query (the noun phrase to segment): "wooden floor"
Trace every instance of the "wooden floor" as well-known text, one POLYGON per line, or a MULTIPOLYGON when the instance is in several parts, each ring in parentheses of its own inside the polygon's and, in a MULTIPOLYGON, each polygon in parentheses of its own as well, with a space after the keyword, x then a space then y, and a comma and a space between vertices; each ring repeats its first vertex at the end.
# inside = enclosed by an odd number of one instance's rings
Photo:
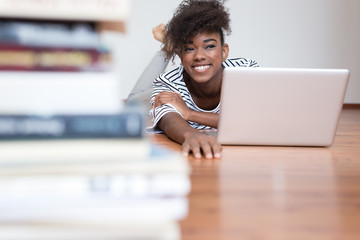
MULTIPOLYGON (((199 239, 203 240, 222 239, 274 239, 278 240, 307 239, 327 240, 336 239, 360 239, 360 109, 343 109, 334 145, 328 148, 294 147, 247 147, 243 146, 235 147, 228 146, 223 148, 223 158, 219 160, 199 160, 189 159, 192 166, 191 180, 192 184, 192 190, 188 197, 189 201, 189 216, 181 222, 182 240, 199 239)), ((180 146, 170 141, 163 135, 153 136, 154 142, 175 150, 180 150, 180 146)))

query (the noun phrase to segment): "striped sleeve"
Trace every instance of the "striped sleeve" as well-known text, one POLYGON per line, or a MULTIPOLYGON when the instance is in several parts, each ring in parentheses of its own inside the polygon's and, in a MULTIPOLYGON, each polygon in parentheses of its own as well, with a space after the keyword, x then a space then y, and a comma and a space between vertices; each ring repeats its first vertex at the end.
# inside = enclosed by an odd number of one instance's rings
MULTIPOLYGON (((159 94, 164 91, 174 92, 179 93, 179 89, 177 87, 173 82, 182 77, 180 69, 178 68, 175 69, 164 73, 154 80, 153 85, 153 92, 151 98, 150 103, 153 107, 154 103, 154 98, 159 94)), ((173 112, 177 113, 182 117, 181 113, 171 104, 165 104, 150 110, 150 115, 152 119, 153 124, 152 128, 155 128, 160 120, 164 115, 168 113, 173 112)))
POLYGON ((170 113, 172 112, 177 113, 182 117, 183 117, 181 113, 171 104, 165 104, 153 109, 150 110, 150 114, 152 118, 153 122, 153 124, 151 128, 156 128, 157 125, 160 120, 165 114, 170 113))
POLYGON ((162 74, 154 80, 153 85, 153 91, 151 96, 150 103, 153 107, 154 103, 154 98, 160 93, 164 91, 177 92, 178 94, 178 90, 176 87, 173 83, 174 79, 176 80, 177 79, 182 76, 179 76, 179 68, 176 68, 176 69, 166 72, 162 74))
POLYGON ((258 63, 255 61, 250 59, 244 58, 233 58, 231 59, 227 59, 227 60, 223 62, 223 67, 255 67, 259 67, 258 63))

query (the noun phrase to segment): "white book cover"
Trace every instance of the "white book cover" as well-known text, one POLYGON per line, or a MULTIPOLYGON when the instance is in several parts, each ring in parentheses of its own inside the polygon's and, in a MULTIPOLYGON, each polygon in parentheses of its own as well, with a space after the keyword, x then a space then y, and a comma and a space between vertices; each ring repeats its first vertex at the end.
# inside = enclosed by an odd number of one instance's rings
POLYGON ((0 199, 0 222, 69 222, 88 224, 97 223, 106 224, 126 222, 145 221, 172 221, 184 219, 188 211, 188 200, 184 197, 174 197, 162 198, 158 197, 136 198, 108 197, 99 196, 97 197, 34 197, 14 198, 5 196, 0 199))
POLYGON ((181 240, 181 233, 178 223, 174 221, 161 222, 153 221, 148 222, 124 223, 100 224, 82 224, 60 223, 14 223, 0 224, 0 240, 12 240, 16 239, 20 240, 103 240, 135 239, 140 240, 181 240))
POLYGON ((34 114, 43 115, 66 114, 115 114, 121 112, 124 107, 124 103, 121 99, 120 79, 114 71, 106 72, 42 72, 0 71, 0 114, 34 114))
POLYGON ((26 18, 47 19, 81 20, 98 21, 119 21, 124 22, 128 20, 130 13, 130 0, 50 0, 42 1, 26 0, 0 0, 0 17, 26 18))
POLYGON ((86 176, 82 175, 36 175, 14 176, 0 176, 0 198, 12 198, 43 197, 89 197, 93 196, 126 197, 165 197, 186 196, 190 191, 190 180, 188 174, 173 173, 155 173, 153 174, 123 174, 86 176))
POLYGON ((84 175, 119 174, 135 174, 174 173, 189 174, 190 168, 188 161, 181 153, 155 146, 150 144, 147 139, 108 139, 96 140, 89 139, 85 140, 72 140, 6 141, 0 141, 0 175, 5 176, 13 176, 43 174, 80 174, 84 175))
POLYGON ((115 163, 119 161, 125 161, 133 159, 143 159, 149 156, 151 152, 151 144, 148 140, 143 138, 135 139, 90 139, 63 139, 41 140, 20 140, 0 141, 0 167, 23 167, 40 166, 63 164, 75 165, 80 163, 84 164, 103 163, 115 163))

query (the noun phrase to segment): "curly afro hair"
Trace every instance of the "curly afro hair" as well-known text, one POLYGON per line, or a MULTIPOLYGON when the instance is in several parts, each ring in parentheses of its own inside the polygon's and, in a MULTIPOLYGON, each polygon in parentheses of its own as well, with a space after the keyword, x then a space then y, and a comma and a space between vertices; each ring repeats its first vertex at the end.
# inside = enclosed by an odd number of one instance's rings
POLYGON ((199 33, 206 32, 219 32, 221 39, 221 44, 224 44, 224 31, 228 36, 231 32, 230 23, 230 15, 227 9, 225 9, 224 4, 225 0, 183 0, 176 10, 172 18, 166 26, 166 31, 164 41, 165 45, 163 49, 166 49, 167 57, 168 58, 174 57, 179 50, 180 50, 185 42, 199 33))

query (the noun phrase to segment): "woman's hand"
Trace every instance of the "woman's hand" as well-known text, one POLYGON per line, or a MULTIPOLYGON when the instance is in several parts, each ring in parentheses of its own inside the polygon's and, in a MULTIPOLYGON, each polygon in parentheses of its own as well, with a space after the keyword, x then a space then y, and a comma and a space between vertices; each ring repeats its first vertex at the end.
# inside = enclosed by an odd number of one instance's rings
POLYGON ((160 93, 154 98, 154 108, 169 103, 173 105, 181 114, 185 120, 189 120, 189 116, 192 110, 189 108, 188 107, 183 100, 180 94, 172 92, 165 91, 160 93))
POLYGON ((185 156, 188 156, 190 152, 193 154, 194 158, 198 159, 202 157, 202 153, 206 159, 220 158, 222 149, 221 146, 214 137, 191 127, 179 114, 174 112, 171 112, 164 115, 159 121, 158 125, 166 134, 169 138, 182 145, 182 151, 185 156))
POLYGON ((206 159, 220 158, 222 149, 221 146, 214 137, 205 133, 199 132, 188 132, 190 133, 185 133, 185 140, 182 145, 182 151, 185 156, 188 156, 191 151, 194 157, 194 158, 198 159, 202 157, 202 152, 206 159))

